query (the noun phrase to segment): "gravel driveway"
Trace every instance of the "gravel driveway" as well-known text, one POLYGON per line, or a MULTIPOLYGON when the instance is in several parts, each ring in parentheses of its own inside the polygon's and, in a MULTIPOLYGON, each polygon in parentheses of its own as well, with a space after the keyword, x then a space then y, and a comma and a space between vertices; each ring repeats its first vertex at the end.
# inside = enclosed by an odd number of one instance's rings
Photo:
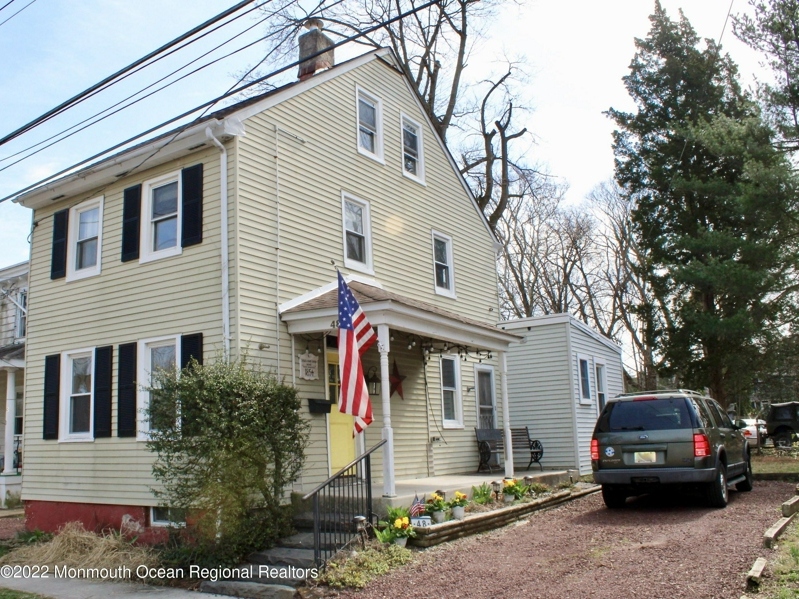
POLYGON ((794 494, 793 483, 757 481, 752 493, 731 492, 727 509, 708 509, 700 496, 642 497, 630 501, 624 510, 608 511, 597 493, 548 511, 534 513, 525 521, 491 533, 447 543, 421 553, 414 563, 379 579, 360 592, 342 595, 360 598, 414 598, 447 597, 572 599, 587 598, 629 599, 723 598, 738 599, 745 592, 745 575, 757 556, 768 556, 770 551, 762 548, 762 533, 780 517, 779 505, 794 494))

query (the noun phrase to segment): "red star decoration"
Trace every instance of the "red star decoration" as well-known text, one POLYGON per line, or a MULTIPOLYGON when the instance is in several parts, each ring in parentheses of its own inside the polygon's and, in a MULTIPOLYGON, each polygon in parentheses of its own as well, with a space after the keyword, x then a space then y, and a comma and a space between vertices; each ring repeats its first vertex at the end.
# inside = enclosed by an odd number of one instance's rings
POLYGON ((393 366, 393 371, 389 378, 390 384, 390 398, 396 392, 400 397, 400 398, 404 400, 402 385, 402 381, 407 377, 400 375, 397 364, 395 358, 393 366))

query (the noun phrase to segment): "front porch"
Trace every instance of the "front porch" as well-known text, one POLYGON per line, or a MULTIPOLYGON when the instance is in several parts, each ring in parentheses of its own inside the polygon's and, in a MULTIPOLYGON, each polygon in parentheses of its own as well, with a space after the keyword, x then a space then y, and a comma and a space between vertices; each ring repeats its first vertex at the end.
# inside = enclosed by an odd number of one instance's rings
POLYGON ((22 483, 22 422, 24 366, 25 345, 20 343, 0 348, 0 397, 5 397, 5 405, 0 414, 4 412, 3 434, 0 438, 2 442, 2 468, 0 468, 0 507, 6 507, 9 500, 14 501, 20 499, 22 483))

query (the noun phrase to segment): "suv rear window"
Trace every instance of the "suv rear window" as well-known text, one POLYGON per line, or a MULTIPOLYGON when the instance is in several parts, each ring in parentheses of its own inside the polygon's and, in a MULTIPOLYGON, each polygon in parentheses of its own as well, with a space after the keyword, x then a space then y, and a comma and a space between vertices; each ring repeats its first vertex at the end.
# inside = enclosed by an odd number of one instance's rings
POLYGON ((599 432, 639 431, 687 429, 697 427, 696 417, 688 408, 685 398, 669 398, 633 401, 622 401, 609 403, 599 420, 597 428, 599 432))

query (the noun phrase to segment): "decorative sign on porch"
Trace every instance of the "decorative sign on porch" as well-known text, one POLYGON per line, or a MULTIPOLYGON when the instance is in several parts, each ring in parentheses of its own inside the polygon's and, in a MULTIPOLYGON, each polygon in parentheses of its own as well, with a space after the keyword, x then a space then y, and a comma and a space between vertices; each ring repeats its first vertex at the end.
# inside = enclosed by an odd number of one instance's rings
POLYGON ((318 356, 312 354, 306 349, 305 353, 299 355, 299 378, 306 380, 318 380, 319 376, 318 369, 318 356))

